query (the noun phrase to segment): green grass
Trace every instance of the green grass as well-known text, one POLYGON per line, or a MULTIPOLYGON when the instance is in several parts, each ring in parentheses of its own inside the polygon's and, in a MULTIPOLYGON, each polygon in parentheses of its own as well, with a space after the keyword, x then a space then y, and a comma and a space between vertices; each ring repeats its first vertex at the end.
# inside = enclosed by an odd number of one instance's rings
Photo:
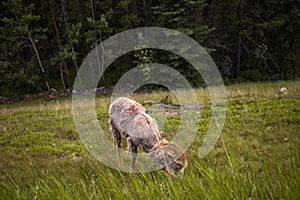
MULTIPOLYGON (((0 105, 0 199, 300 199, 300 82, 294 81, 287 82, 237 84, 227 87, 228 107, 226 120, 223 132, 224 146, 220 140, 209 154, 203 159, 198 158, 198 150, 208 127, 211 114, 207 89, 197 89, 196 93, 200 103, 205 105, 199 121, 198 134, 194 142, 188 150, 190 154, 190 162, 185 174, 172 179, 162 170, 149 173, 134 174, 121 172, 107 167, 96 160, 87 152, 80 140, 73 122, 70 99, 63 99, 53 102, 47 102, 40 100, 10 105, 0 105), (284 86, 288 88, 288 94, 279 94, 278 90, 284 86), (230 163, 226 154, 227 149, 230 163)), ((110 103, 110 98, 97 98, 97 117, 105 132, 109 135, 108 122, 108 107, 110 103)), ((170 138, 178 126, 178 116, 167 116, 165 127, 161 127, 165 133, 164 137, 170 138)), ((162 92, 133 96, 137 101, 150 100, 158 100, 168 93, 162 92)), ((171 99, 176 102, 175 97, 171 95, 171 99)))

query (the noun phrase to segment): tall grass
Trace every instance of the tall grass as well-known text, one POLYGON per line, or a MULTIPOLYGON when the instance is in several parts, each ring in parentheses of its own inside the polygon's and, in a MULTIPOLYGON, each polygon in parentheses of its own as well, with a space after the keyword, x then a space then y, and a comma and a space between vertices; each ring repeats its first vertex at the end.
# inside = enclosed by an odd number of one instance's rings
POLYGON ((96 168, 95 174, 87 172, 83 169, 71 169, 77 171, 72 175, 62 175, 61 169, 57 169, 46 177, 37 177, 35 182, 26 187, 9 182, 1 182, 1 199, 142 199, 244 199, 298 199, 300 196, 299 165, 299 160, 289 161, 287 170, 283 171, 281 165, 276 164, 265 163, 259 168, 252 166, 246 169, 241 169, 237 170, 236 177, 232 177, 231 170, 225 165, 213 165, 208 161, 203 161, 196 158, 191 161, 187 174, 172 179, 161 171, 144 174, 129 174, 116 171, 110 169, 96 168))
MULTIPOLYGON (((121 172, 110 168, 95 160, 86 150, 80 141, 73 123, 70 100, 66 99, 55 102, 47 102, 39 101, 10 105, 0 105, 1 112, 0 119, 0 199, 300 199, 300 159, 299 155, 300 139, 300 82, 276 82, 274 83, 255 83, 233 85, 226 88, 228 100, 227 116, 222 135, 228 152, 227 158, 224 144, 219 140, 214 149, 203 159, 198 158, 198 151, 207 129, 211 113, 208 92, 204 89, 197 89, 196 93, 199 98, 199 103, 206 105, 201 111, 197 137, 188 150, 190 155, 190 163, 184 175, 180 175, 172 179, 162 170, 149 173, 134 174, 121 172), (288 94, 281 94, 277 91, 284 86, 288 88, 288 94), (228 162, 228 156, 232 165, 228 162)), ((110 98, 96 98, 96 109, 99 122, 109 137, 107 109, 110 103, 110 98)), ((164 137, 170 137, 177 128, 177 116, 168 116, 165 126, 160 128, 165 132, 164 137)), ((159 92, 133 96, 137 101, 152 100, 157 101, 169 93, 159 92)), ((176 101, 175 97, 171 95, 171 99, 176 101)))

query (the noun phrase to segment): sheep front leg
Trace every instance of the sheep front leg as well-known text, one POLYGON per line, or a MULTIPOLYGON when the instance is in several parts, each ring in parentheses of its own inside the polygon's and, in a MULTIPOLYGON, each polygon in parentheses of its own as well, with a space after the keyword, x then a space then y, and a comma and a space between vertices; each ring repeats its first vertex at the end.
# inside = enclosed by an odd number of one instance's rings
POLYGON ((132 141, 129 137, 127 140, 127 149, 131 156, 131 169, 134 170, 136 161, 137 153, 137 147, 132 141))
POLYGON ((122 163, 121 147, 121 135, 119 131, 118 131, 114 125, 114 122, 113 124, 111 120, 110 122, 110 130, 114 139, 116 143, 117 152, 118 158, 118 163, 120 167, 122 163))
POLYGON ((174 172, 169 166, 165 166, 164 169, 169 175, 171 178, 175 177, 175 173, 174 172))

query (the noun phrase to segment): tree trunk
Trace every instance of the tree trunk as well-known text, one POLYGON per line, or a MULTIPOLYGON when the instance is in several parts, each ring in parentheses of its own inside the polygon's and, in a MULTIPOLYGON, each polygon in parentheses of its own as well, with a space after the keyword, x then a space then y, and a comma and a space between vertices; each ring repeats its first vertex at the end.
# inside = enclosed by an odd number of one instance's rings
MULTIPOLYGON (((148 8, 146 0, 143 0, 143 6, 144 10, 143 8, 144 12, 144 27, 148 27, 148 17, 147 12, 148 14, 148 8)), ((145 32, 144 35, 145 33, 145 38, 148 39, 148 33, 146 29, 145 28, 145 32)))
MULTIPOLYGON (((71 84, 70 80, 69 73, 66 61, 63 60, 62 59, 60 64, 63 66, 60 66, 61 73, 62 72, 64 72, 65 79, 62 78, 62 84, 64 88, 69 88, 71 84), (66 82, 66 83, 64 82, 65 80, 66 82)), ((55 32, 55 34, 58 44, 61 44, 60 35, 58 30, 58 26, 57 26, 55 13, 53 7, 51 0, 48 0, 48 2, 52 19, 53 20, 53 24, 55 32)))
POLYGON ((28 37, 31 43, 35 53, 38 60, 38 62, 44 76, 46 87, 47 85, 47 89, 50 93, 50 87, 48 82, 46 78, 45 77, 45 71, 40 58, 39 54, 34 41, 33 40, 30 34, 28 34, 28 37))
MULTIPOLYGON (((101 59, 100 61, 100 56, 98 48, 94 49, 96 50, 96 56, 97 54, 96 58, 98 67, 98 74, 102 74, 101 75, 102 80, 104 80, 104 75, 103 77, 104 69, 103 71, 104 67, 104 48, 102 42, 102 37, 101 30, 99 30, 99 40, 101 41, 99 41, 101 48, 102 52, 101 53, 101 59)), ((94 11, 94 5, 93 0, 90 0, 92 16, 92 18, 94 22, 95 24, 96 22, 94 11)), ((95 42, 95 46, 96 48, 98 44, 97 43, 97 39, 95 42)))
MULTIPOLYGON (((79 70, 77 60, 77 59, 76 55, 74 59, 73 59, 76 71, 77 74, 79 79, 80 85, 82 82, 81 77, 79 73, 78 72, 79 70)), ((75 51, 73 46, 72 49, 73 53, 75 51)))
POLYGON ((64 75, 62 67, 63 63, 61 62, 59 65, 60 71, 61 81, 64 89, 65 88, 66 88, 64 79, 64 75))
POLYGON ((236 66, 235 77, 238 77, 240 74, 241 58, 241 46, 242 42, 241 35, 242 27, 243 11, 243 0, 240 1, 239 12, 239 21, 238 34, 237 51, 237 61, 236 66))
POLYGON ((241 56, 241 37, 240 33, 238 37, 237 50, 237 61, 236 66, 235 77, 238 77, 240 73, 241 56))
POLYGON ((65 61, 62 61, 63 72, 64 72, 65 77, 66 81, 65 79, 66 83, 66 88, 70 88, 71 87, 71 83, 68 69, 67 64, 65 61))
POLYGON ((48 0, 49 8, 50 6, 50 11, 53 22, 53 24, 55 32, 56 39, 60 42, 60 38, 58 28, 56 22, 56 18, 53 7, 51 0, 48 0))

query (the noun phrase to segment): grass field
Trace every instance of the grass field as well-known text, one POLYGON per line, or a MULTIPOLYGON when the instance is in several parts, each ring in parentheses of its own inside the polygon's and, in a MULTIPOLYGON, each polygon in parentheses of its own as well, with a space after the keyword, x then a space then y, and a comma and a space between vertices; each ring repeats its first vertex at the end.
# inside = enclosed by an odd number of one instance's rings
MULTIPOLYGON (((207 90, 197 88, 196 93, 199 98, 199 103, 204 105, 199 122, 198 133, 195 141, 188 150, 190 155, 190 162, 185 174, 171 179, 163 170, 147 173, 134 174, 121 172, 110 168, 100 163, 91 156, 80 141, 72 117, 70 99, 61 99, 51 102, 40 100, 9 105, 0 105, 0 199, 300 199, 300 81, 290 81, 288 82, 256 83, 235 84, 227 87, 227 116, 221 138, 212 151, 203 159, 198 158, 198 149, 206 132, 211 117, 210 102, 207 90), (288 88, 288 94, 279 94, 279 89, 284 86, 288 88)), ((97 119, 109 137, 108 116, 108 108, 111 98, 99 97, 96 101, 97 119)), ((168 136, 176 131, 178 116, 167 116, 167 123, 161 128, 168 136)), ((160 92, 133 96, 136 101, 152 100, 156 101, 165 96, 166 92, 160 92)))

